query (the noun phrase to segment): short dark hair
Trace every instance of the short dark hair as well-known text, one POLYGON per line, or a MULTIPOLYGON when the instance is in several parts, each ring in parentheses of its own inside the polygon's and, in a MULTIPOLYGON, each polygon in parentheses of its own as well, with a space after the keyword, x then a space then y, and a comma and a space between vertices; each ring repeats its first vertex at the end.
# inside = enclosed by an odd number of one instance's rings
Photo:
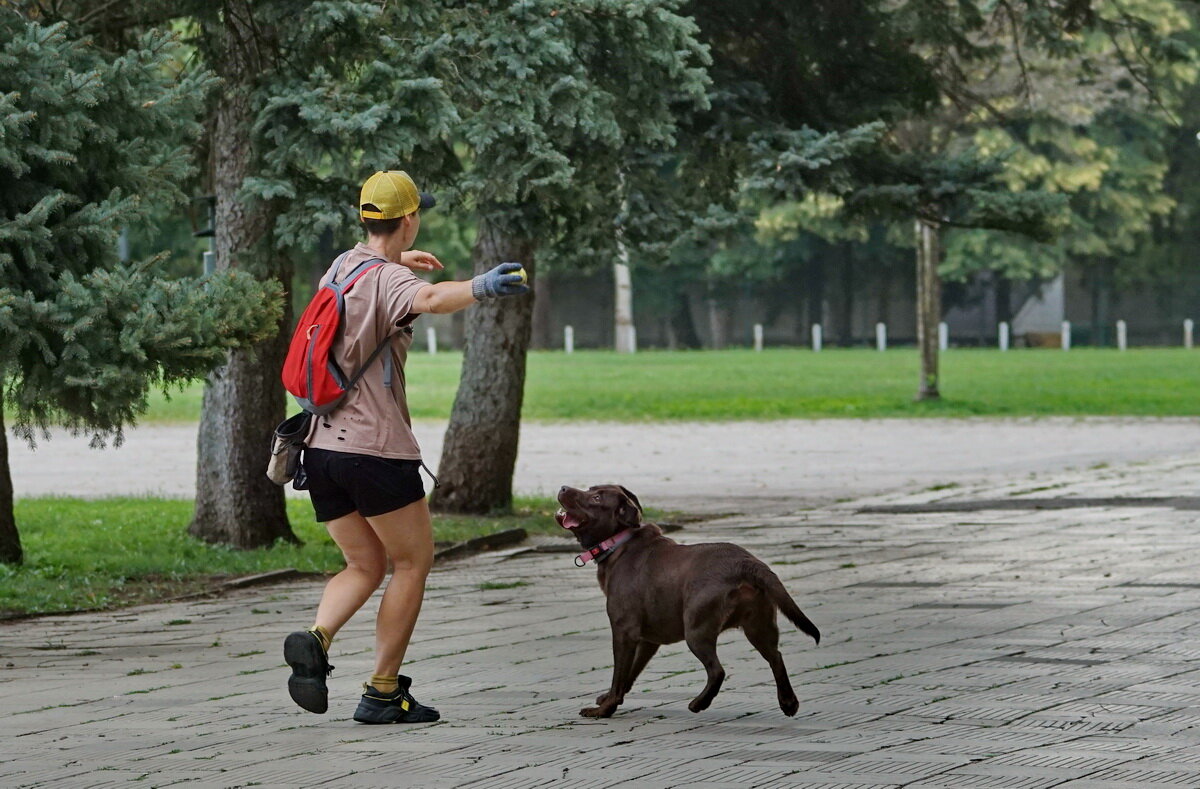
MULTIPOLYGON (((404 217, 397 217, 389 219, 380 219, 362 218, 362 222, 366 230, 369 235, 384 236, 389 236, 395 232, 399 227, 404 217)), ((378 211, 378 208, 373 204, 369 204, 362 205, 362 208, 373 211, 378 211)))

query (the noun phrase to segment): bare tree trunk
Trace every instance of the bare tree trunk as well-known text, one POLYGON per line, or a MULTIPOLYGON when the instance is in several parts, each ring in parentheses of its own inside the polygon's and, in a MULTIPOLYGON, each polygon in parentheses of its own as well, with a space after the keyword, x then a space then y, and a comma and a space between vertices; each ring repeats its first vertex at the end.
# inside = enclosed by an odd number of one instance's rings
POLYGON ((0 563, 19 564, 23 561, 23 551, 15 519, 13 488, 8 457, 6 429, 3 416, 3 378, 0 376, 0 563))
POLYGON ((824 261, 822 255, 825 249, 819 249, 817 253, 810 259, 806 268, 806 318, 805 335, 808 343, 812 343, 812 324, 824 324, 825 272, 824 261))
POLYGON ((728 341, 730 317, 728 308, 714 297, 710 297, 708 301, 710 330, 711 336, 711 348, 719 350, 727 347, 728 341))
POLYGON ((1011 280, 1002 274, 996 273, 994 281, 994 294, 996 319, 997 323, 1003 322, 1012 325, 1011 280))
MULTIPOLYGON (((265 450, 271 432, 284 416, 284 394, 279 374, 287 347, 291 315, 290 305, 286 305, 277 336, 249 348, 231 352, 226 365, 211 373, 204 396, 199 434, 196 509, 189 533, 205 541, 247 548, 267 546, 279 539, 298 542, 287 519, 282 488, 271 483, 265 475, 265 450)), ((291 271, 279 256, 270 252, 271 211, 265 206, 248 207, 237 194, 250 170, 252 155, 250 136, 253 113, 251 92, 247 82, 267 67, 250 26, 252 17, 244 1, 225 13, 226 50, 221 72, 226 81, 217 110, 212 142, 214 160, 213 183, 216 196, 215 243, 218 271, 255 259, 267 270, 261 277, 278 279, 288 291, 291 271)))
POLYGON ((938 326, 941 319, 941 286, 938 270, 939 263, 938 230, 935 224, 919 219, 915 223, 917 260, 917 323, 918 345, 921 357, 921 380, 915 400, 939 399, 938 347, 938 326))
MULTIPOLYGON (((539 276, 534 284, 534 301, 532 319, 531 349, 546 350, 554 346, 555 340, 553 329, 551 292, 552 286, 552 278, 544 274, 539 276)), ((455 316, 461 316, 465 313, 459 312, 455 316)))
MULTIPOLYGON (((441 484, 430 499, 433 507, 440 511, 486 513, 511 509, 512 481, 516 461, 526 365, 526 352, 530 341, 533 295, 494 299, 471 307, 467 312, 467 333, 462 376, 454 403, 438 472, 441 484)), ((535 282, 534 245, 529 239, 513 236, 491 218, 480 217, 473 254, 476 273, 483 273, 503 261, 522 261, 532 286, 535 282)))
POLYGON ((841 289, 839 303, 839 343, 846 348, 854 345, 853 326, 854 298, 855 294, 855 263, 853 251, 853 244, 849 242, 844 242, 839 245, 841 262, 841 289))
POLYGON ((634 328, 632 305, 632 287, 630 270, 628 264, 628 252, 623 240, 618 239, 618 254, 621 261, 614 264, 615 293, 615 308, 614 312, 615 324, 615 350, 619 353, 631 353, 635 351, 634 328))
POLYGON ((670 297, 673 304, 671 311, 669 323, 670 330, 669 335, 674 348, 698 349, 702 347, 702 343, 691 313, 691 301, 688 293, 681 289, 676 289, 670 297))

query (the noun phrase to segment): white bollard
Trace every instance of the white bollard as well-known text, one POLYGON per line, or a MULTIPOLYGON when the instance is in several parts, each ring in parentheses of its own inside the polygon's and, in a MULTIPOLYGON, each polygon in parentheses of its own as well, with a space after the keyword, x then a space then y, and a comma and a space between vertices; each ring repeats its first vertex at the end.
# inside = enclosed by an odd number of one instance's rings
POLYGON ((1005 351, 1009 350, 1010 342, 1010 330, 1008 322, 1000 322, 999 327, 999 348, 1001 351, 1005 351))
POLYGON ((811 338, 812 336, 812 350, 818 352, 822 350, 822 328, 820 324, 813 324, 811 338))
POLYGON ((1069 351, 1071 346, 1071 325, 1069 321, 1063 321, 1061 327, 1061 348, 1065 351, 1069 351))
POLYGON ((938 326, 938 338, 939 350, 944 351, 948 350, 948 341, 949 337, 948 328, 948 324, 944 322, 940 322, 938 326))
POLYGON ((887 344, 887 333, 886 326, 883 322, 876 323, 876 347, 878 351, 885 351, 887 344))
POLYGON ((1183 323, 1184 331, 1184 347, 1188 349, 1193 348, 1193 335, 1194 323, 1192 319, 1185 319, 1183 323))
POLYGON ((564 347, 565 353, 570 354, 574 352, 574 331, 572 326, 568 325, 564 329, 564 347))
POLYGON ((1122 351, 1127 350, 1127 328, 1125 320, 1118 320, 1116 324, 1118 350, 1122 351))
POLYGON ((632 353, 637 351, 637 336, 636 327, 631 325, 628 330, 629 334, 629 351, 632 353))
POLYGON ((437 354, 437 344, 436 329, 431 326, 427 328, 427 349, 430 354, 437 354))
POLYGON ((755 324, 753 328, 754 344, 754 350, 757 352, 761 352, 763 348, 764 333, 762 324, 755 324))

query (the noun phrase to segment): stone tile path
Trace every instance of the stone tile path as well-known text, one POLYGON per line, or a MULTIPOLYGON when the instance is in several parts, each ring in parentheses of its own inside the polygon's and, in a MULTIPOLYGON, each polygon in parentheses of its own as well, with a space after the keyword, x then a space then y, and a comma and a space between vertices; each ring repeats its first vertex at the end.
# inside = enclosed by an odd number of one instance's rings
POLYGON ((370 671, 371 621, 366 611, 348 625, 334 645, 330 715, 316 716, 297 710, 287 697, 279 647, 286 632, 309 623, 321 585, 299 583, 239 592, 223 598, 136 608, 99 615, 49 617, 0 625, 0 787, 200 786, 475 787, 897 787, 991 788, 1200 787, 1200 460, 1190 459, 866 499, 778 516, 734 517, 691 526, 676 535, 682 541, 736 540, 770 562, 826 637, 820 647, 789 626, 781 643, 802 707, 794 719, 778 712, 769 669, 736 631, 724 634, 720 652, 729 677, 711 709, 692 715, 685 704, 703 686, 703 671, 682 644, 661 650, 614 719, 594 722, 576 715, 608 683, 611 660, 607 622, 593 569, 575 569, 568 554, 490 554, 436 568, 408 666, 419 698, 441 708, 445 721, 420 727, 366 727, 349 721, 361 682, 370 671), (989 510, 988 500, 1025 502, 989 510))

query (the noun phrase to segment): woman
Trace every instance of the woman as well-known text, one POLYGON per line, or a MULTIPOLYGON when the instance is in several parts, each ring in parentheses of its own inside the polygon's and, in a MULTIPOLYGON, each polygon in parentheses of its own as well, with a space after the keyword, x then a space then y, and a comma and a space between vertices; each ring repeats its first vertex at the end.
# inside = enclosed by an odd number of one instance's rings
POLYGON ((314 511, 344 555, 347 566, 326 585, 312 628, 286 636, 283 656, 293 671, 288 688, 294 701, 310 712, 323 713, 327 710, 326 676, 332 671, 327 655, 333 637, 381 584, 390 560, 393 569, 376 618, 376 664, 353 719, 362 723, 435 722, 440 713, 412 698, 410 678, 398 674, 422 603, 425 582, 433 560, 432 522, 420 475, 421 453, 412 432, 404 385, 404 362, 413 338, 411 324, 420 313, 452 313, 486 298, 515 295, 529 291, 519 264, 505 263, 473 279, 430 284, 416 277, 409 268, 430 270, 443 268, 434 255, 411 248, 420 228, 420 210, 434 205, 432 196, 419 192, 411 178, 400 170, 374 173, 361 188, 360 214, 368 239, 342 255, 322 282, 341 279, 366 260, 381 259, 387 262, 368 271, 346 295, 343 328, 332 349, 333 357, 347 376, 361 369, 380 342, 391 335, 391 348, 372 364, 335 412, 315 418, 303 460, 314 511))

